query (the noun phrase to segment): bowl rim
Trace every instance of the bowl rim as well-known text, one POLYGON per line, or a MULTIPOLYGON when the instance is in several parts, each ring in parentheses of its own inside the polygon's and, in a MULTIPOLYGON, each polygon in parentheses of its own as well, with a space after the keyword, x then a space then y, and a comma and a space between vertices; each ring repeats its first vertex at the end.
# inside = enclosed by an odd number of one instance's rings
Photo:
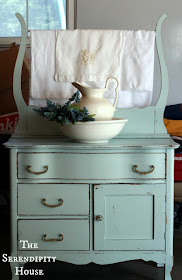
MULTIPOLYGON (((108 124, 121 123, 125 123, 129 120, 128 119, 118 118, 113 118, 112 120, 108 120, 94 121, 79 122, 75 122, 75 124, 70 123, 67 125, 89 125, 104 124, 108 124)), ((65 126, 64 124, 63 128, 65 126)))

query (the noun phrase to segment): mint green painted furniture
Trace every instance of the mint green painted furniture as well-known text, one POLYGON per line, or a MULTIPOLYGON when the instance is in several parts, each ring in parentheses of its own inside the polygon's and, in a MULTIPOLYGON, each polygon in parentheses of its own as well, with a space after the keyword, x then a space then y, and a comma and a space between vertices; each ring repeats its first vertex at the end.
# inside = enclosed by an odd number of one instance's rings
MULTIPOLYGON (((20 82, 22 64, 25 47, 26 28, 23 18, 18 14, 19 19, 22 25, 22 40, 14 74, 14 95, 19 113, 19 122, 14 135, 5 145, 10 151, 11 185, 11 253, 12 257, 45 256, 56 256, 57 260, 78 264, 86 264, 92 262, 99 264, 108 264, 139 259, 156 262, 158 266, 165 265, 164 280, 171 280, 171 274, 173 263, 173 209, 174 189, 173 185, 174 159, 174 148, 179 147, 168 135, 163 123, 163 113, 167 98, 168 86, 167 71, 163 56, 160 37, 160 31, 162 22, 166 16, 160 18, 157 27, 157 46, 161 68, 162 80, 161 94, 157 105, 141 109, 120 109, 116 110, 116 116, 130 119, 119 137, 104 144, 87 144, 75 143, 61 135, 58 126, 43 119, 34 112, 31 107, 27 107, 22 97, 20 82), (23 248, 21 240, 27 240, 31 243, 37 243, 39 248, 23 248)), ((11 262, 12 280, 18 280, 19 276, 15 275, 16 267, 23 267, 24 262, 17 264, 11 262)))

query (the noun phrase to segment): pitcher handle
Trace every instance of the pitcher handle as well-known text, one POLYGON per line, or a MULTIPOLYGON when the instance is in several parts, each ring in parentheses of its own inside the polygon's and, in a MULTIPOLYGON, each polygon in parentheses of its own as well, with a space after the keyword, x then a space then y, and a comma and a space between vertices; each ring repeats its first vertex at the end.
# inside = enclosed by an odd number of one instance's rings
POLYGON ((116 85, 115 91, 116 95, 115 93, 115 99, 113 107, 115 108, 118 100, 118 93, 117 89, 119 85, 118 79, 116 77, 112 76, 110 77, 108 77, 106 81, 105 88, 108 88, 108 83, 109 79, 114 79, 117 83, 117 87, 116 85))

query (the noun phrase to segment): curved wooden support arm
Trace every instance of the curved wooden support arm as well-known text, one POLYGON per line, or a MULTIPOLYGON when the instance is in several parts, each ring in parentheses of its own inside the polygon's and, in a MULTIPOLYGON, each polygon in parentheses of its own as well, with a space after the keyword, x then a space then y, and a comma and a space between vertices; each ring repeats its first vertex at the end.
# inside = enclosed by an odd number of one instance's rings
POLYGON ((19 116, 19 120, 15 130, 15 134, 22 134, 22 130, 25 134, 27 130, 27 106, 23 98, 21 87, 21 78, 22 68, 25 51, 26 46, 27 30, 26 25, 24 19, 21 14, 17 13, 16 12, 16 16, 19 20, 21 25, 21 40, 20 47, 15 66, 13 78, 13 91, 14 97, 18 110, 19 116))
POLYGON ((159 106, 165 107, 166 105, 168 94, 169 84, 168 77, 168 73, 165 61, 162 45, 161 36, 161 29, 163 21, 167 18, 167 17, 166 13, 159 18, 156 28, 156 43, 158 55, 159 60, 160 64, 161 76, 161 91, 159 99, 156 105, 156 107, 160 107, 159 106))
POLYGON ((161 29, 163 21, 167 18, 167 14, 163 14, 159 19, 156 28, 156 44, 159 62, 160 66, 161 78, 161 90, 159 98, 157 103, 155 107, 155 133, 158 134, 167 134, 167 131, 163 121, 163 116, 165 108, 167 102, 169 86, 168 72, 167 67, 165 61, 162 45, 161 36, 161 29))

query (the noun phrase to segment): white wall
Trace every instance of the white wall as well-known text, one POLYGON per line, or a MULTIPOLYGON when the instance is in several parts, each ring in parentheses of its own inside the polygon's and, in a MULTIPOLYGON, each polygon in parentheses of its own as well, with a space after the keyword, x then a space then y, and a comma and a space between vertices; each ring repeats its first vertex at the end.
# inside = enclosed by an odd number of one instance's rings
MULTIPOLYGON (((167 105, 172 104, 182 103, 182 0, 105 0, 77 0, 77 28, 84 29, 131 29, 136 30, 141 29, 150 30, 154 30, 158 18, 165 12, 168 16, 163 24, 162 35, 163 48, 169 73, 169 81, 170 85, 167 105)), ((154 91, 153 105, 155 104, 158 97, 158 93, 160 90, 160 74, 157 59, 155 59, 154 91)))

